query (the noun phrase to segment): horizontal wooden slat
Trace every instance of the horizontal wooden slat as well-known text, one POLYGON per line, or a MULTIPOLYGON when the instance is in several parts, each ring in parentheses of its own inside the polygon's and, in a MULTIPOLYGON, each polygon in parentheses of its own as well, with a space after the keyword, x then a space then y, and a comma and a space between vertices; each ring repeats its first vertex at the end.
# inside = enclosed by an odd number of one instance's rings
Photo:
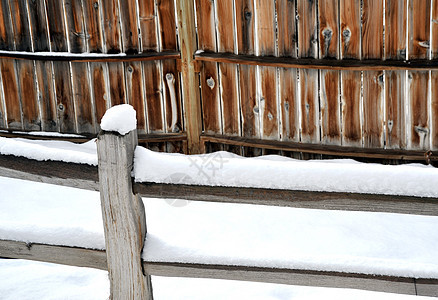
POLYGON ((268 149, 289 151, 339 156, 350 157, 375 158, 382 159, 395 159, 402 160, 423 161, 427 162, 438 161, 438 154, 431 151, 400 150, 396 149, 364 148, 343 146, 303 143, 285 141, 281 141, 254 139, 241 137, 235 137, 219 135, 209 135, 205 134, 200 137, 202 142, 208 142, 241 146, 268 149))
POLYGON ((49 55, 43 52, 31 52, 27 53, 10 51, 0 51, 0 58, 21 59, 44 61, 59 61, 82 62, 118 62, 141 61, 163 60, 170 59, 179 59, 180 55, 179 52, 170 51, 162 52, 147 52, 139 54, 130 54, 126 55, 114 54, 91 54, 87 55, 68 53, 57 54, 53 52, 49 55))
POLYGON ((423 59, 406 61, 400 60, 383 60, 369 59, 365 60, 347 59, 340 60, 332 59, 295 58, 289 57, 260 56, 225 53, 202 52, 195 54, 195 61, 215 62, 241 64, 244 65, 253 65, 277 67, 289 68, 312 69, 348 70, 362 71, 365 70, 431 70, 438 69, 438 60, 427 60, 423 59))
POLYGON ((40 161, 9 155, 0 155, 0 176, 9 177, 19 179, 59 185, 78 188, 95 191, 99 191, 98 176, 97 167, 84 164, 78 164, 55 161, 40 161))
POLYGON ((44 262, 60 264, 73 266, 94 268, 103 270, 107 270, 106 254, 104 250, 89 249, 78 247, 72 247, 51 245, 36 243, 30 243, 8 240, 0 240, 0 257, 7 258, 12 258, 32 260, 44 262))
POLYGON ((342 288, 350 288, 374 291, 413 295, 432 296, 438 296, 438 280, 434 279, 428 280, 398 277, 335 272, 271 268, 218 265, 163 262, 154 262, 144 261, 143 264, 145 272, 150 275, 176 277, 208 278, 262 282, 307 286, 342 288))
POLYGON ((173 184, 139 183, 135 183, 133 188, 135 193, 139 193, 142 197, 159 198, 184 199, 197 201, 201 201, 227 203, 238 203, 303 208, 333 210, 381 212, 426 215, 431 215, 438 216, 438 198, 426 198, 406 196, 331 192, 296 191, 290 190, 280 190, 256 188, 207 186, 173 184))

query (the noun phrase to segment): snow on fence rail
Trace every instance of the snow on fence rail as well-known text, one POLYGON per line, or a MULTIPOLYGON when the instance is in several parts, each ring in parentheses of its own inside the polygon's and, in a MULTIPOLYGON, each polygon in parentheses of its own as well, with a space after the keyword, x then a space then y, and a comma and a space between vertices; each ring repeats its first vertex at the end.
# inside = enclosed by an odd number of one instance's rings
MULTIPOLYGON (((95 190, 100 189, 106 245, 106 251, 40 244, 27 244, 23 242, 0 240, 0 257, 22 258, 80 266, 85 266, 109 270, 111 286, 111 294, 113 298, 152 299, 150 275, 228 279, 327 287, 349 288, 419 295, 438 296, 438 278, 417 278, 413 276, 373 275, 363 273, 287 268, 264 266, 231 265, 224 263, 203 263, 195 260, 182 262, 168 261, 152 261, 142 254, 146 233, 145 210, 139 196, 163 198, 177 198, 204 201, 257 204, 325 209, 373 211, 430 215, 438 216, 438 198, 435 194, 406 196, 400 195, 384 195, 380 190, 376 194, 352 192, 333 192, 310 190, 273 189, 260 187, 251 187, 198 185, 189 184, 180 176, 170 183, 132 182, 132 170, 134 163, 134 154, 137 144, 136 127, 132 124, 125 136, 117 132, 118 127, 110 126, 100 134, 97 142, 98 148, 98 167, 76 163, 42 161, 3 154, 0 150, 0 175, 95 190)), ((141 168, 157 169, 152 165, 145 164, 141 168)))

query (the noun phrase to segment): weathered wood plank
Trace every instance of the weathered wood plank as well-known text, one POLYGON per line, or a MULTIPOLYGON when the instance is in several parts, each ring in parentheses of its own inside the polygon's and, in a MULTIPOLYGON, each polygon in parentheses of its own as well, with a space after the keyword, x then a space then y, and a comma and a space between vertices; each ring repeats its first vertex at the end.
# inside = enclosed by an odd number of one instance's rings
POLYGON ((430 126, 428 100, 429 80, 429 72, 427 71, 422 72, 418 71, 413 72, 408 72, 408 85, 409 93, 408 97, 409 121, 407 125, 408 137, 407 145, 408 149, 422 149, 426 150, 429 148, 430 126))
MULTIPOLYGON (((240 123, 238 90, 237 71, 237 66, 234 64, 221 64, 219 66, 220 94, 222 106, 222 121, 223 127, 222 131, 224 134, 235 135, 240 135, 240 123)), ((223 52, 234 53, 236 49, 234 45, 234 14, 235 16, 234 6, 232 1, 216 1, 217 21, 217 28, 216 28, 218 44, 218 52, 223 52)))
POLYGON ((189 199, 196 201, 218 202, 225 203, 239 203, 304 208, 334 210, 357 211, 381 212, 426 215, 438 215, 438 199, 434 198, 428 198, 371 194, 320 192, 281 190, 254 188, 181 185, 158 184, 152 183, 136 183, 134 186, 134 191, 144 197, 158 198, 189 199))
POLYGON ((142 50, 145 51, 156 51, 158 46, 157 33, 157 14, 155 10, 155 1, 138 1, 139 17, 140 26, 142 50))
MULTIPOLYGON (((304 69, 299 72, 300 79, 301 101, 300 112, 301 110, 301 138, 302 142, 309 142, 320 143, 318 87, 318 71, 304 69)), ((298 26, 299 30, 298 35, 299 40, 298 45, 298 57, 307 57, 318 58, 319 52, 318 54, 317 9, 317 5, 315 1, 299 1, 297 7, 298 17, 299 15, 298 26)))
POLYGON ((428 58, 428 54, 430 46, 430 28, 431 24, 430 20, 431 8, 431 1, 421 1, 409 0, 409 12, 408 16, 409 32, 408 44, 409 48, 409 59, 415 59, 428 58))
POLYGON ((436 71, 432 71, 431 74, 431 107, 430 107, 432 114, 431 125, 431 143, 430 148, 433 150, 438 150, 438 72, 436 71))
POLYGON ((386 0, 385 9, 385 59, 406 59, 406 51, 407 47, 406 40, 407 22, 407 18, 406 1, 392 0, 386 0))
POLYGON ((0 155, 0 175, 2 176, 45 183, 80 188, 95 191, 99 191, 97 167, 83 164, 78 164, 53 161, 38 161, 21 157, 6 155, 0 155))
POLYGON ((131 54, 138 53, 140 49, 139 46, 139 32, 138 23, 137 0, 124 0, 119 2, 120 4, 120 20, 123 24, 122 29, 122 43, 124 52, 131 54))
POLYGON ((147 107, 147 112, 148 128, 150 133, 164 132, 163 105, 161 97, 161 75, 158 62, 147 62, 143 63, 145 82, 146 95, 147 107))
POLYGON ((60 131, 64 133, 75 133, 77 126, 75 118, 75 110, 73 96, 73 91, 72 87, 70 67, 68 62, 53 62, 53 68, 55 84, 56 102, 58 120, 60 131))
POLYGON ((108 0, 110 1, 100 2, 102 6, 103 25, 105 40, 105 45, 106 53, 118 53, 122 52, 121 43, 120 13, 119 12, 119 4, 118 0, 108 0))
POLYGON ((64 52, 68 52, 68 47, 66 34, 64 24, 63 1, 55 0, 46 0, 47 20, 47 24, 49 31, 50 37, 51 51, 57 52, 60 51, 64 52))
POLYGON ((259 282, 267 282, 281 284, 286 284, 308 286, 343 288, 350 288, 374 291, 413 295, 433 296, 436 295, 438 288, 438 283, 436 279, 428 280, 417 280, 422 283, 416 284, 416 279, 391 276, 381 276, 362 274, 321 271, 303 270, 273 268, 253 267, 246 267, 223 265, 203 264, 195 263, 160 262, 143 261, 143 266, 148 273, 158 276, 205 278, 209 278, 233 280, 241 280, 259 282))
POLYGON ((13 40, 14 36, 12 26, 10 9, 9 8, 9 0, 1 0, 0 3, 0 49, 3 50, 12 50, 14 45, 13 40))
POLYGON ((111 106, 127 103, 126 94, 125 77, 124 73, 125 71, 123 63, 113 62, 108 63, 109 88, 110 99, 111 106))
POLYGON ((141 263, 141 254, 146 234, 146 223, 144 206, 141 197, 132 194, 132 184, 131 173, 133 165, 134 150, 137 145, 137 131, 134 130, 123 136, 114 133, 100 132, 97 143, 99 162, 99 175, 102 215, 104 225, 105 241, 110 284, 110 299, 152 299, 152 290, 150 276, 144 275, 141 263))
POLYGON ((340 146, 334 145, 310 144, 288 141, 263 140, 251 138, 238 137, 215 135, 207 135, 205 134, 201 136, 201 141, 207 142, 236 145, 244 147, 248 147, 268 149, 279 150, 290 152, 299 152, 326 155, 331 156, 372 158, 392 160, 422 161, 425 162, 438 160, 438 156, 433 153, 429 153, 429 158, 426 157, 426 152, 419 150, 415 151, 411 150, 385 149, 375 149, 359 147, 340 146))
POLYGON ((144 95, 144 82, 142 76, 142 63, 138 62, 133 62, 129 63, 125 63, 126 85, 128 103, 132 105, 136 111, 137 115, 137 127, 140 135, 142 133, 147 133, 147 128, 145 112, 146 112, 145 102, 144 95))
MULTIPOLYGON (((346 146, 362 146, 361 104, 361 72, 357 71, 341 71, 341 99, 342 105, 341 109, 342 115, 342 144, 346 146)), ((340 2, 340 22, 341 26, 340 53, 341 59, 361 59, 361 50, 360 46, 361 40, 361 32, 360 28, 361 16, 361 0, 347 0, 340 2)))
POLYGON ((406 123, 405 119, 406 115, 405 113, 406 85, 406 71, 385 71, 385 86, 386 93, 385 97, 386 113, 386 148, 397 149, 406 149, 406 123))
POLYGON ((86 33, 88 48, 91 53, 103 53, 103 26, 101 22, 101 15, 99 9, 99 7, 103 4, 99 4, 99 1, 91 0, 83 0, 83 9, 85 26, 87 31, 86 33))
POLYGON ((438 58, 438 1, 436 0, 432 0, 432 5, 431 9, 432 9, 431 30, 431 58, 434 59, 438 58))
MULTIPOLYGON (((258 69, 259 82, 257 84, 259 96, 258 102, 259 104, 260 134, 263 139, 279 139, 278 116, 277 93, 277 83, 276 68, 264 67, 260 66, 258 69)), ((262 56, 267 55, 276 55, 276 50, 275 17, 275 5, 273 1, 267 1, 257 0, 256 3, 255 10, 257 23, 255 23, 257 35, 256 43, 257 42, 258 55, 262 56)))
POLYGON ((0 59, 0 67, 2 75, 3 88, 5 105, 7 116, 7 125, 8 129, 23 129, 22 122, 22 112, 21 103, 19 95, 19 91, 18 80, 15 70, 14 61, 9 59, 0 59))
POLYGON ((106 257, 105 250, 87 249, 85 248, 51 245, 36 243, 29 243, 17 241, 5 240, 0 240, 0 257, 23 259, 60 264, 81 267, 95 268, 103 270, 107 269, 106 257))

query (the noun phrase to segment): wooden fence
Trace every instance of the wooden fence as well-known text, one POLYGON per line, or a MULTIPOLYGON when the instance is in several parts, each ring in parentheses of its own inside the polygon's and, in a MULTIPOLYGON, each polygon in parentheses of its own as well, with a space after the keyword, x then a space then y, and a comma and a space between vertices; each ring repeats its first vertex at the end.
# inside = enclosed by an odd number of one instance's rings
POLYGON ((130 103, 137 109, 140 142, 149 142, 149 147, 162 151, 190 153, 223 149, 246 155, 256 155, 273 152, 306 158, 316 154, 377 158, 437 161, 438 136, 438 0, 337 0, 331 1, 283 0, 267 1, 257 0, 191 1, 169 0, 108 0, 1 0, 0 5, 0 49, 7 52, 0 52, 0 128, 9 131, 35 130, 96 135, 100 118, 108 107, 121 103, 130 103), (101 53, 101 56, 74 56, 75 53, 101 53))
POLYGON ((105 237, 106 251, 6 240, 0 240, 0 257, 20 258, 78 266, 106 269, 109 273, 112 299, 152 299, 151 275, 178 277, 211 278, 252 281, 311 286, 349 288, 417 295, 438 296, 438 279, 402 277, 324 271, 218 264, 205 264, 197 262, 195 257, 191 262, 154 262, 141 259, 141 252, 145 243, 146 229, 145 211, 140 196, 144 197, 190 199, 201 201, 254 204, 309 208, 401 213, 438 216, 438 198, 433 198, 345 193, 314 192, 252 188, 241 188, 138 183, 132 184, 131 172, 133 164, 134 150, 137 144, 137 131, 132 131, 124 136, 111 132, 102 132, 98 139, 98 151, 99 161, 98 168, 84 165, 50 161, 44 162, 0 154, 0 174, 10 177, 75 187, 92 190, 100 190, 105 237))

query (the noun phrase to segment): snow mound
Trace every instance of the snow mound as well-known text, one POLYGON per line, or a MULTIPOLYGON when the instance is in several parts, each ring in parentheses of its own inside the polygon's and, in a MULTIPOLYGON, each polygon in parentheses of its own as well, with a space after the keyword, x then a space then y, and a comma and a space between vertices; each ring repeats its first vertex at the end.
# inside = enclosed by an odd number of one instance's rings
POLYGON ((209 154, 197 155, 189 155, 160 153, 154 152, 142 147, 137 147, 135 152, 134 167, 135 182, 146 182, 219 186, 245 187, 312 191, 341 192, 375 194, 400 195, 424 197, 438 197, 438 190, 435 185, 438 180, 438 169, 431 166, 426 166, 419 164, 400 165, 396 166, 366 163, 360 163, 350 159, 303 161, 273 155, 256 158, 246 158, 223 151, 209 154))
POLYGON ((136 129, 137 120, 136 119, 136 112, 132 106, 128 104, 123 104, 114 106, 107 110, 102 118, 101 123, 101 128, 106 131, 114 131, 124 135, 131 131, 136 129))

